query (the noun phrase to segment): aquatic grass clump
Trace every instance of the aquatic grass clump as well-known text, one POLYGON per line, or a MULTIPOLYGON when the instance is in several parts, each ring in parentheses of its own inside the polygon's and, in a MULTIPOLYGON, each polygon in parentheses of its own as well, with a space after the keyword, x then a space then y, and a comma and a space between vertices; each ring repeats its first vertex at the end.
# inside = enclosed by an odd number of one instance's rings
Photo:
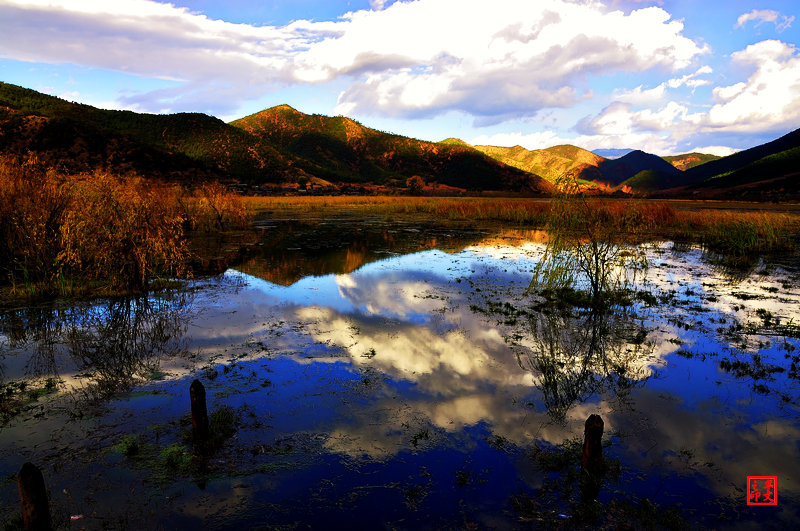
POLYGON ((158 461, 159 466, 167 473, 182 473, 188 471, 192 463, 193 459, 191 454, 181 443, 174 443, 164 448, 159 452, 158 461))
POLYGON ((112 446, 112 450, 126 457, 132 457, 138 454, 141 448, 141 444, 139 436, 134 434, 129 434, 122 437, 118 443, 112 446))
POLYGON ((211 437, 212 447, 220 447, 225 439, 229 438, 236 432, 239 416, 235 410, 229 406, 223 406, 213 412, 209 417, 209 429, 211 437))

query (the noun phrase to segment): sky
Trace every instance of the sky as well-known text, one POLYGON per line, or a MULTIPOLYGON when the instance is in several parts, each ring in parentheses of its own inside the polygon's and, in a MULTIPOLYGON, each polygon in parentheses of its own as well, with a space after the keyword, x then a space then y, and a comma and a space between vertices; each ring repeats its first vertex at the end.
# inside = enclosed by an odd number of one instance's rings
POLYGON ((153 113, 202 112, 230 121, 282 103, 309 114, 345 115, 375 129, 432 141, 455 137, 472 143, 540 149, 567 142, 587 149, 634 148, 664 156, 695 151, 724 155, 772 140, 800 127, 800 8, 797 0, 418 0, 179 0, 169 3, 151 0, 0 0, 0 80, 77 102, 104 108, 153 113))

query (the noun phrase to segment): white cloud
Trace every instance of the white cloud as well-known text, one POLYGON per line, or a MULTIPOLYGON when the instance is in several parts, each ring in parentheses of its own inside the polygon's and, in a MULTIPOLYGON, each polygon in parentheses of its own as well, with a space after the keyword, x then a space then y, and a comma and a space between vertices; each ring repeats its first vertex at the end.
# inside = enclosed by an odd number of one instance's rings
POLYGON ((703 66, 693 73, 685 75, 679 78, 673 78, 666 81, 651 89, 646 89, 640 85, 631 90, 615 90, 612 95, 613 101, 636 105, 653 104, 663 101, 667 95, 667 89, 675 89, 685 86, 693 89, 697 87, 711 84, 711 80, 701 79, 696 79, 698 76, 713 73, 712 67, 707 66, 703 66))
MULTIPOLYGON (((641 148, 660 154, 685 152, 688 146, 708 141, 707 134, 751 132, 780 133, 796 128, 800 122, 800 52, 792 45, 768 39, 731 54, 733 62, 755 70, 748 79, 726 86, 715 87, 712 92, 715 104, 706 110, 693 113, 688 104, 669 99, 662 89, 684 86, 694 88, 698 83, 709 84, 707 80, 697 79, 697 76, 712 73, 711 68, 704 66, 692 74, 669 80, 654 89, 645 90, 639 87, 631 91, 614 94, 616 100, 596 115, 583 118, 575 128, 584 135, 578 138, 590 145, 592 138, 613 138, 620 142, 617 146, 651 146, 641 148), (641 143, 622 144, 635 139, 641 143), (653 105, 666 101, 659 106, 653 105)), ((730 146, 707 145, 694 150, 727 156, 734 151, 730 146)))
POLYGON ((582 121, 579 125, 579 129, 583 132, 598 135, 610 135, 621 136, 636 132, 637 133, 649 132, 660 133, 666 131, 673 133, 680 124, 686 123, 697 124, 703 119, 701 114, 691 113, 686 105, 674 101, 670 101, 659 109, 654 110, 650 108, 635 110, 631 104, 616 102, 611 104, 596 116, 582 121))
POLYGON ((749 21, 755 21, 755 26, 757 27, 766 22, 773 23, 776 27, 776 31, 780 33, 790 27, 795 18, 794 16, 785 16, 774 10, 762 10, 754 9, 748 13, 743 14, 738 17, 737 22, 734 27, 739 28, 744 27, 749 21))
POLYGON ((711 146, 696 146, 686 151, 688 152, 692 152, 708 154, 720 156, 724 157, 732 154, 739 151, 726 146, 709 145, 711 146))
POLYGON ((74 64, 130 73, 145 77, 175 80, 181 82, 177 88, 132 99, 122 105, 138 103, 143 110, 190 109, 212 112, 230 108, 231 102, 222 98, 232 94, 238 99, 263 95, 265 87, 291 79, 289 58, 326 33, 327 25, 319 26, 312 35, 307 32, 307 23, 299 22, 283 28, 257 27, 214 20, 175 6, 146 0, 103 1, 31 0, 0 0, 0 56, 27 61, 74 64))
POLYGON ((628 130, 621 130, 620 134, 586 134, 569 137, 559 135, 551 131, 539 132, 524 134, 520 132, 504 133, 478 136, 468 141, 474 145, 513 146, 518 145, 530 150, 543 149, 557 145, 570 144, 589 150, 633 147, 652 153, 663 155, 678 153, 675 142, 668 137, 650 132, 635 132, 628 130))
POLYGON ((711 81, 702 79, 696 79, 698 76, 712 73, 713 72, 712 68, 706 65, 702 67, 692 74, 688 74, 678 78, 670 79, 667 83, 670 88, 678 88, 682 86, 687 86, 693 89, 697 87, 711 84, 711 81))
POLYGON ((755 67, 755 71, 746 81, 727 86, 715 88, 713 92, 716 103, 708 112, 703 122, 705 126, 716 130, 739 131, 766 131, 784 128, 796 128, 800 120, 800 54, 794 45, 775 40, 768 40, 747 46, 744 50, 732 54, 733 61, 743 65, 755 67))
POLYGON ((580 99, 589 75, 619 71, 640 71, 656 68, 678 71, 708 49, 683 36, 683 24, 656 6, 630 12, 612 11, 595 1, 544 0, 535 2, 515 0, 418 0, 407 2, 372 1, 373 10, 356 11, 331 22, 297 21, 282 27, 234 24, 208 18, 175 5, 146 0, 101 1, 97 0, 0 0, 0 55, 19 60, 75 64, 179 81, 177 86, 125 99, 123 105, 137 105, 143 110, 200 110, 223 115, 243 100, 257 98, 276 87, 300 83, 320 83, 344 77, 351 85, 340 94, 338 112, 382 114, 392 116, 434 115, 455 108, 491 121, 531 114, 543 108, 569 106, 580 99))
POLYGON ((532 2, 500 0, 490 3, 472 0, 421 1, 397 4, 378 14, 361 12, 351 16, 351 26, 344 35, 309 50, 302 58, 309 65, 320 65, 316 70, 319 77, 329 76, 334 56, 344 69, 363 64, 359 59, 367 42, 371 42, 372 58, 407 58, 406 66, 398 61, 394 68, 371 69, 370 75, 358 80, 340 95, 338 112, 377 112, 393 116, 428 115, 451 109, 464 110, 474 115, 496 117, 498 121, 510 115, 530 115, 543 108, 568 106, 579 100, 586 76, 611 71, 640 71, 658 67, 674 70, 684 68, 706 50, 680 34, 684 26, 660 8, 644 8, 625 15, 619 11, 608 11, 597 2, 577 3, 555 0, 532 2))
POLYGON ((666 96, 666 83, 662 83, 651 89, 644 89, 642 85, 637 86, 632 90, 615 90, 612 96, 614 101, 639 105, 652 103, 660 101, 666 96))

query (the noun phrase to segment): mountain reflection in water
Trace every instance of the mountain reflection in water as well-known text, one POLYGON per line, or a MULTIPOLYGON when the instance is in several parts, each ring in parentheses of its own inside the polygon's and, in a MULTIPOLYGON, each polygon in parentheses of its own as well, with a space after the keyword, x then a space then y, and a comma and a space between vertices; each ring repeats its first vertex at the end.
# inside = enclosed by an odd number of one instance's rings
MULTIPOLYGON (((792 323, 800 322, 800 288, 789 270, 776 266, 738 279, 722 273, 695 249, 674 249, 666 243, 652 253, 649 280, 640 286, 653 297, 615 311, 552 307, 525 293, 542 246, 542 234, 435 228, 348 226, 342 242, 313 241, 313 231, 295 238, 265 234, 251 257, 221 277, 196 284, 186 305, 171 303, 141 321, 131 318, 140 305, 106 308, 101 304, 82 321, 58 312, 46 317, 4 314, 1 329, 6 382, 26 373, 21 367, 50 336, 62 337, 51 372, 103 371, 105 361, 138 359, 115 377, 146 373, 154 359, 167 378, 148 382, 109 402, 107 412, 86 423, 71 423, 55 409, 40 419, 24 411, 2 427, 0 475, 9 476, 35 449, 52 492, 81 493, 80 512, 97 512, 100 524, 123 518, 137 525, 155 519, 167 527, 253 525, 322 526, 359 522, 366 527, 512 527, 582 519, 574 449, 589 413, 604 418, 608 472, 600 492, 599 524, 624 521, 638 526, 647 506, 664 515, 679 504, 685 522, 722 528, 738 519, 761 523, 760 515, 748 513, 741 493, 746 475, 779 475, 779 511, 769 515, 770 524, 786 524, 799 516, 800 485, 797 358, 800 342, 792 323), (226 404, 238 412, 236 433, 203 468, 174 469, 166 478, 149 464, 169 445, 183 447, 188 385, 196 377, 207 386, 210 412, 226 404), (83 447, 111 448, 130 432, 138 435, 145 458, 89 457, 83 447), (65 421, 72 429, 55 444, 40 432, 65 421), (112 332, 136 321, 145 332, 112 332), (64 447, 73 457, 70 465, 58 461, 64 447), (78 349, 69 340, 89 339, 78 349), (134 493, 159 491, 149 499, 134 493)), ((16 504, 13 485, 1 484, 3 508, 16 504)))

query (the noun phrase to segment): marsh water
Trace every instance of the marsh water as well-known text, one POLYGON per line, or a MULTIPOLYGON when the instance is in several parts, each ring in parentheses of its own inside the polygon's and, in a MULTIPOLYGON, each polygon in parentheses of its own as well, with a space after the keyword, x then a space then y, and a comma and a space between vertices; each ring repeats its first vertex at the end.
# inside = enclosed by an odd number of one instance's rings
POLYGON ((54 523, 61 528, 406 528, 513 528, 605 526, 750 528, 775 527, 800 520, 800 270, 797 254, 732 263, 693 247, 660 242, 647 246, 650 269, 630 303, 601 311, 546 300, 527 291, 547 236, 542 232, 499 226, 341 218, 259 221, 254 230, 206 245, 248 249, 223 274, 194 280, 182 288, 144 298, 5 308, 0 315, 0 377, 4 392, 0 432, 0 518, 14 526, 19 511, 16 474, 27 460, 40 467, 49 491, 54 523), (580 482, 580 456, 585 419, 592 413, 602 416, 605 469, 596 501, 584 499, 580 482), (196 378, 205 385, 213 428, 222 434, 210 456, 192 448, 188 385, 196 378), (777 476, 777 506, 747 506, 747 476, 777 476))

